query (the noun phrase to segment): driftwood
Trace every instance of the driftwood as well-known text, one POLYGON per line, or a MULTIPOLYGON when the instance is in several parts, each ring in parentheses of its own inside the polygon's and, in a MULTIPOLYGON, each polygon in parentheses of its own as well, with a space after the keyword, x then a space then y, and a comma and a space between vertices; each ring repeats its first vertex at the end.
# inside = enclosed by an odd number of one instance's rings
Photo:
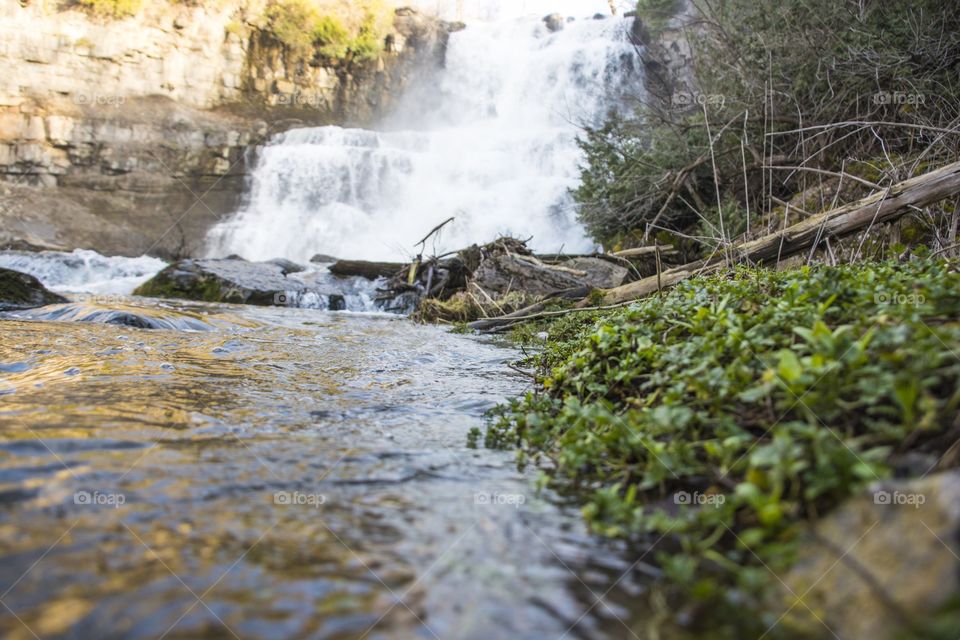
POLYGON ((339 276, 356 276, 363 277, 370 280, 375 280, 382 277, 387 278, 394 276, 399 272, 405 270, 407 265, 399 263, 359 261, 355 260, 339 260, 329 267, 329 271, 334 275, 339 276))
MULTIPOLYGON (((816 246, 831 237, 838 237, 869 229, 878 224, 889 222, 911 210, 915 210, 960 193, 960 161, 934 171, 909 179, 853 203, 812 216, 799 223, 766 236, 730 247, 725 256, 708 258, 667 270, 646 278, 605 291, 601 307, 587 307, 585 298, 579 310, 591 308, 612 308, 667 288, 696 275, 714 272, 729 265, 730 261, 760 263, 779 260, 816 246)), ((538 303, 501 317, 482 319, 467 325, 472 329, 480 331, 495 331, 503 327, 534 318, 544 317, 545 303, 538 303)), ((566 312, 550 312, 557 315, 566 312)))
MULTIPOLYGON (((731 247, 726 254, 735 262, 763 263, 788 257, 816 245, 829 238, 851 234, 894 219, 913 209, 924 207, 960 192, 960 161, 934 171, 904 181, 858 201, 811 217, 797 224, 763 237, 731 247)), ((616 304, 642 297, 671 286, 691 276, 716 270, 728 264, 726 257, 716 257, 698 261, 665 271, 658 276, 653 276, 606 291, 603 299, 604 305, 616 304)))

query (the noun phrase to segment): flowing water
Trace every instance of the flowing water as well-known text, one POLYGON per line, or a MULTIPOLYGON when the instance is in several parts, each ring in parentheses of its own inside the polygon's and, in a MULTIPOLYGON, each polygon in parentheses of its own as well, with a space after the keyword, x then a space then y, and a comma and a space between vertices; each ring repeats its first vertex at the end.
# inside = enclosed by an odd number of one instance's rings
POLYGON ((467 448, 467 432, 484 424, 484 412, 505 398, 525 391, 526 380, 503 365, 517 354, 497 345, 383 315, 338 314, 304 309, 236 307, 129 299, 126 311, 166 322, 171 329, 149 330, 104 323, 104 318, 65 322, 55 306, 16 314, 2 321, 0 352, 0 539, 1 631, 10 638, 274 638, 501 638, 628 637, 625 625, 639 625, 631 600, 639 593, 630 566, 642 556, 586 534, 577 507, 535 491, 534 478, 517 472, 512 454, 467 448))
POLYGON ((582 126, 599 124, 610 110, 620 108, 628 96, 636 96, 642 86, 637 52, 629 37, 632 20, 620 18, 591 19, 592 11, 609 11, 606 1, 567 2, 576 18, 561 31, 551 34, 538 14, 519 18, 518 10, 546 9, 549 3, 519 3, 513 12, 507 2, 481 4, 498 19, 474 24, 450 37, 444 69, 426 90, 412 91, 403 106, 376 131, 327 127, 292 130, 274 137, 261 151, 253 174, 249 201, 242 211, 210 232, 210 253, 217 258, 236 253, 254 261, 282 256, 304 262, 317 253, 364 259, 398 259, 415 253, 414 244, 433 227, 452 215, 455 219, 432 249, 442 253, 507 234, 532 239, 532 246, 542 252, 583 252, 595 248, 575 219, 569 190, 577 186, 581 153, 575 140, 582 126))

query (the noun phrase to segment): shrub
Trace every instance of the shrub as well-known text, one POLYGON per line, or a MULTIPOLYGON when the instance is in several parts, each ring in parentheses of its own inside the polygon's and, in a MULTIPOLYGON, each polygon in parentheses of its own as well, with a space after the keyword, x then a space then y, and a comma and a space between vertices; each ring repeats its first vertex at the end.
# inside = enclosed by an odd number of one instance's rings
POLYGON ((76 5, 85 10, 97 16, 118 19, 133 16, 142 8, 142 0, 76 0, 76 5))
POLYGON ((349 58, 363 61, 375 59, 380 55, 385 34, 390 26, 392 10, 380 0, 370 0, 338 10, 332 6, 319 5, 312 0, 272 0, 265 11, 266 27, 283 45, 295 52, 305 55, 314 51, 327 58, 349 58))
POLYGON ((315 26, 320 18, 319 12, 314 3, 309 0, 273 0, 267 8, 264 14, 267 22, 267 27, 281 43, 292 50, 303 51, 308 50, 313 44, 315 26))

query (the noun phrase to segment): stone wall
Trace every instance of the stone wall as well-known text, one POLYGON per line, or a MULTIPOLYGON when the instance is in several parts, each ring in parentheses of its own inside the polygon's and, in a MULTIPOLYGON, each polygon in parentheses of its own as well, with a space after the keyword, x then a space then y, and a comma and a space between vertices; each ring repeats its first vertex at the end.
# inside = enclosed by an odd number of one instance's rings
POLYGON ((289 53, 256 23, 264 4, 255 0, 225 0, 188 5, 149 1, 135 18, 102 21, 77 10, 64 10, 53 0, 0 0, 0 67, 0 242, 0 246, 90 247, 105 253, 176 255, 197 253, 208 227, 238 207, 253 150, 273 134, 292 127, 325 124, 367 124, 381 116, 414 77, 442 63, 448 33, 457 26, 433 20, 409 10, 399 10, 381 59, 360 64, 299 57, 289 53))

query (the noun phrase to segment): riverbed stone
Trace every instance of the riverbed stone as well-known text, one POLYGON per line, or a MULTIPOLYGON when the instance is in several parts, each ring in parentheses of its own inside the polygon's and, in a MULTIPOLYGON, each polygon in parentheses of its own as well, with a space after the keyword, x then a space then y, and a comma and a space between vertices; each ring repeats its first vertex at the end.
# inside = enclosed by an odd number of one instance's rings
POLYGON ((808 532, 794 566, 784 577, 779 606, 771 609, 774 616, 784 615, 777 625, 799 637, 868 638, 878 640, 923 636, 917 629, 938 615, 960 619, 957 603, 960 596, 960 471, 949 471, 914 480, 879 483, 863 494, 848 500, 808 532))
POLYGON ((26 309, 67 302, 66 298, 50 291, 34 276, 5 268, 0 268, 0 311, 6 311, 26 309))

